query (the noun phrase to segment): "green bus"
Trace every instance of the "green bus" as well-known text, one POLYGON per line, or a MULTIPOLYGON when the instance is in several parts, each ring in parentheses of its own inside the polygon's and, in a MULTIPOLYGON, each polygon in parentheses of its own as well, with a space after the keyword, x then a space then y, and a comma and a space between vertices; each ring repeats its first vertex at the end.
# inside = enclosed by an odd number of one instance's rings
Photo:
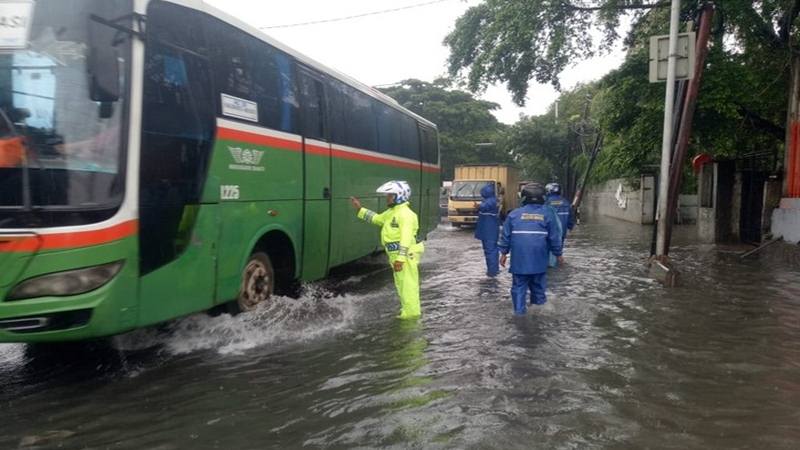
POLYGON ((331 269, 380 250, 378 230, 360 224, 349 205, 349 196, 360 196, 372 210, 386 207, 373 189, 389 179, 406 179, 413 188, 412 206, 420 218, 420 240, 438 225, 439 160, 437 126, 403 108, 387 96, 300 54, 199 0, 12 0, 0 2, 0 185, 0 342, 72 341, 107 336, 224 305, 246 312, 296 283, 324 278, 331 269))

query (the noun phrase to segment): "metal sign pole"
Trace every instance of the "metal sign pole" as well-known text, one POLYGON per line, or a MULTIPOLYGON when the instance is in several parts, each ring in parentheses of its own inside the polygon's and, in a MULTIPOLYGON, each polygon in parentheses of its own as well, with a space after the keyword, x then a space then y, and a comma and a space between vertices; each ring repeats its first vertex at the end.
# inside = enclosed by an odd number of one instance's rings
POLYGON ((658 206, 658 230, 656 248, 656 257, 661 259, 667 254, 666 243, 667 228, 670 224, 665 219, 667 215, 668 200, 670 164, 673 139, 673 127, 672 120, 674 104, 678 43, 680 0, 672 0, 671 9, 669 48, 665 103, 660 179, 658 206))

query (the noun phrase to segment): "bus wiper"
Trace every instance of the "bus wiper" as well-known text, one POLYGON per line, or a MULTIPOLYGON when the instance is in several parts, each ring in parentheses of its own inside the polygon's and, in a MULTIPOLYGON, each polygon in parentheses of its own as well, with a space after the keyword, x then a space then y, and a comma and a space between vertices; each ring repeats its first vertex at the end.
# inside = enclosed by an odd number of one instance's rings
MULTIPOLYGON (((91 21, 101 24, 125 34, 138 37, 143 40, 145 39, 145 35, 143 31, 139 31, 145 29, 146 20, 146 16, 137 13, 129 14, 110 20, 92 13, 89 17, 91 21), (119 24, 121 22, 131 20, 136 22, 138 30, 119 24)), ((114 46, 118 45, 115 41, 114 46)))
POLYGON ((11 133, 13 137, 20 140, 20 144, 24 150, 23 157, 22 175, 23 189, 23 210, 26 212, 32 212, 33 208, 32 202, 30 173, 29 160, 29 150, 26 141, 17 130, 15 125, 8 116, 4 108, 0 108, 0 118, 11 133))

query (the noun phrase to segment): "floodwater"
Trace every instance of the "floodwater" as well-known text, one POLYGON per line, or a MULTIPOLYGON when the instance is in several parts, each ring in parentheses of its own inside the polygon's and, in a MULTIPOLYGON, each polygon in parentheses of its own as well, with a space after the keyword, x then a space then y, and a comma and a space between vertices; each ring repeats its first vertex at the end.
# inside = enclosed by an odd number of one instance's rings
POLYGON ((479 243, 469 233, 442 226, 432 237, 422 266, 424 319, 418 323, 397 321, 391 278, 381 259, 371 259, 324 283, 311 284, 300 299, 281 298, 253 314, 234 317, 197 315, 163 326, 118 337, 108 346, 70 347, 51 353, 16 345, 0 345, 0 449, 178 449, 433 448, 515 449, 544 448, 799 448, 800 439, 800 279, 797 272, 757 258, 742 263, 735 251, 680 241, 674 256, 684 263, 683 287, 668 291, 649 279, 643 263, 650 236, 648 230, 614 221, 581 225, 567 245, 568 265, 551 274, 548 305, 531 308, 525 318, 512 317, 508 273, 496 280, 485 279, 479 243))

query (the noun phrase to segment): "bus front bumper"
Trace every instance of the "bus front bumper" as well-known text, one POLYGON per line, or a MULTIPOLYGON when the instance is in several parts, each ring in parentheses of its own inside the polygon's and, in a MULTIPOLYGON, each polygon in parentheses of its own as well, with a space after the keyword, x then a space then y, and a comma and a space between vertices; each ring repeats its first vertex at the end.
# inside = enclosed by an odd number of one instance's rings
POLYGON ((77 341, 112 335, 134 328, 137 318, 137 312, 135 307, 124 306, 125 299, 135 294, 135 277, 131 277, 131 269, 124 268, 117 276, 100 288, 83 294, 60 297, 43 297, 25 300, 7 301, 0 301, 0 343, 77 341))

